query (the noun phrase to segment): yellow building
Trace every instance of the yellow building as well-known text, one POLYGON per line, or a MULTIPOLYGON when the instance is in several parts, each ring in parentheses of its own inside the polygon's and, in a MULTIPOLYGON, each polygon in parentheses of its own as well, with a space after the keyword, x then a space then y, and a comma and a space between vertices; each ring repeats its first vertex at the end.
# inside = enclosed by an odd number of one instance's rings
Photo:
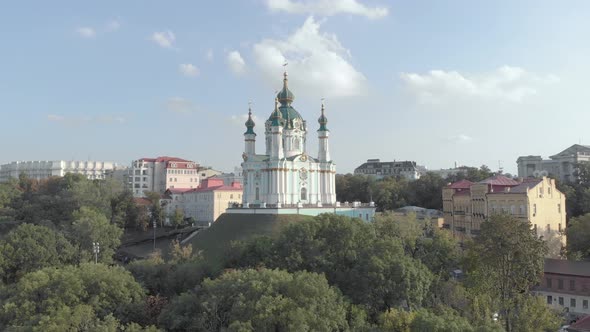
MULTIPOLYGON (((556 189, 555 180, 546 177, 540 178, 529 178, 518 181, 500 175, 475 183, 465 180, 451 184, 443 189, 443 213, 444 221, 443 228, 451 229, 455 236, 461 238, 479 235, 481 225, 490 215, 503 213, 509 214, 524 221, 528 221, 539 236, 547 237, 553 232, 561 232, 565 227, 566 218, 565 203, 565 195, 556 189)), ((565 245, 565 236, 561 240, 565 245)))
POLYGON ((170 215, 176 210, 181 210, 186 218, 192 217, 196 221, 201 224, 213 223, 221 214, 223 214, 231 203, 238 204, 242 199, 243 188, 240 183, 234 182, 229 186, 224 185, 223 179, 216 178, 202 179, 202 181, 198 188, 190 189, 170 189, 166 191, 167 203, 167 214, 170 215))

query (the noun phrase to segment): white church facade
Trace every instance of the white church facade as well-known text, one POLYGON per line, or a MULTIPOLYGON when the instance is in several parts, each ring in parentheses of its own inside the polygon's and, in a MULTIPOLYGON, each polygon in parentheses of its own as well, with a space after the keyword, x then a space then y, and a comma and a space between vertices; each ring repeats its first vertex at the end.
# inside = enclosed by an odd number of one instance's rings
POLYGON ((244 136, 245 147, 242 156, 243 193, 241 206, 229 207, 227 213, 292 214, 315 215, 328 212, 347 215, 372 221, 375 210, 374 204, 361 204, 360 202, 341 204, 336 200, 335 179, 336 171, 335 164, 330 155, 328 122, 323 103, 318 121, 319 125, 317 131, 319 146, 317 157, 309 155, 306 150, 308 124, 293 106, 294 96, 288 87, 288 77, 285 71, 282 90, 275 97, 275 106, 264 127, 264 153, 257 153, 255 126, 250 108, 244 136))

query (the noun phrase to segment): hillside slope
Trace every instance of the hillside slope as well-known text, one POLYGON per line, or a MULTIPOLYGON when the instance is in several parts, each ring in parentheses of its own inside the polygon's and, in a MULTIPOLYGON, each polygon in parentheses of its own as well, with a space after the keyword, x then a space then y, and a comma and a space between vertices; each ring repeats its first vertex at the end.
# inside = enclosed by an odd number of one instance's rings
POLYGON ((230 245, 231 241, 240 240, 244 240, 258 236, 268 236, 273 237, 278 236, 282 228, 291 223, 312 219, 314 217, 301 215, 275 215, 253 214, 249 215, 237 214, 226 214, 221 215, 215 223, 207 229, 201 231, 189 241, 195 250, 202 250, 207 258, 213 261, 219 260, 226 252, 230 245))

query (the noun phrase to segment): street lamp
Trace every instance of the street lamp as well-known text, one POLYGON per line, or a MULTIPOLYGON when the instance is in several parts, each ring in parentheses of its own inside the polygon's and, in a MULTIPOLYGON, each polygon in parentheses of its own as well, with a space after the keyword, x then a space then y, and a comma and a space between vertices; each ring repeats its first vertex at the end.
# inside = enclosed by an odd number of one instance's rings
POLYGON ((95 264, 97 264, 98 256, 98 255, 100 252, 100 244, 97 242, 93 242, 93 252, 95 256, 95 264))
POLYGON ((156 249, 156 231, 157 223, 154 219, 153 224, 153 251, 157 250, 156 249))

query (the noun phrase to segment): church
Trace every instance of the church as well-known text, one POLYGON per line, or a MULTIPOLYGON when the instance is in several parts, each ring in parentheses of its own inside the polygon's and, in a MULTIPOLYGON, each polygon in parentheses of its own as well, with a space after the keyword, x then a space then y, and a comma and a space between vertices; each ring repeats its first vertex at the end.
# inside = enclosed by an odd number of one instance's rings
POLYGON ((250 108, 244 136, 245 145, 242 162, 244 191, 242 201, 244 207, 256 206, 261 207, 280 207, 307 206, 312 205, 318 207, 335 205, 336 201, 335 184, 335 165, 331 158, 329 150, 329 131, 327 127, 328 122, 323 103, 318 121, 319 125, 317 131, 319 142, 318 156, 311 156, 307 154, 306 149, 308 126, 306 122, 292 104, 295 97, 288 87, 288 77, 285 71, 283 82, 283 88, 276 96, 274 109, 264 124, 265 144, 265 153, 257 153, 255 126, 250 108))
POLYGON ((293 214, 316 215, 323 213, 333 213, 355 217, 369 221, 373 219, 375 208, 373 203, 347 202, 341 203, 336 200, 335 178, 336 172, 335 164, 330 155, 328 121, 323 101, 317 123, 312 130, 317 128, 319 146, 317 156, 310 156, 306 151, 308 124, 293 106, 295 96, 288 88, 288 74, 284 71, 283 86, 275 98, 274 109, 264 124, 264 151, 257 153, 256 140, 257 136, 251 108, 248 112, 248 118, 245 124, 243 160, 242 165, 243 187, 242 204, 228 207, 226 213, 253 214, 293 214))

